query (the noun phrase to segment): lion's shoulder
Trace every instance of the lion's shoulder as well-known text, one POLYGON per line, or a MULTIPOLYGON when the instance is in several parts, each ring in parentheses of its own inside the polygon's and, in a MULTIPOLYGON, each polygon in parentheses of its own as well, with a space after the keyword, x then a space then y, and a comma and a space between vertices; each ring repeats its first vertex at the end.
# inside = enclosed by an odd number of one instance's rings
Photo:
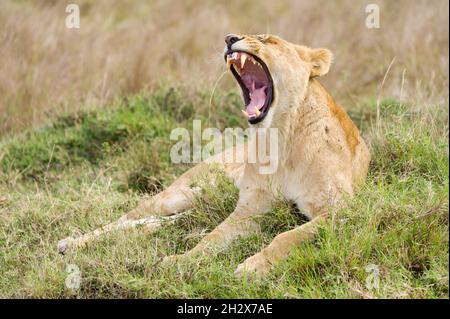
POLYGON ((319 96, 320 100, 324 101, 332 117, 333 117, 337 120, 345 134, 346 140, 352 155, 354 155, 357 146, 360 142, 360 137, 359 130, 343 107, 337 103, 333 98, 326 90, 317 80, 313 80, 314 82, 313 87, 314 85, 315 94, 319 96))

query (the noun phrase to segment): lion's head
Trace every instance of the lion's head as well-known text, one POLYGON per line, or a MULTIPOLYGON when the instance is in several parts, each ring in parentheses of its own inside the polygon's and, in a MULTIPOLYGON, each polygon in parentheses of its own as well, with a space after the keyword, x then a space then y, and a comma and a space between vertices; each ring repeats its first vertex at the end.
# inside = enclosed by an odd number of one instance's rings
POLYGON ((250 124, 256 124, 264 121, 264 126, 270 126, 273 117, 276 112, 282 112, 282 109, 298 105, 304 97, 309 79, 326 74, 329 70, 332 60, 332 54, 327 48, 312 49, 305 46, 297 45, 291 43, 273 35, 239 35, 231 34, 226 36, 225 61, 241 87, 245 104, 244 114, 250 124))

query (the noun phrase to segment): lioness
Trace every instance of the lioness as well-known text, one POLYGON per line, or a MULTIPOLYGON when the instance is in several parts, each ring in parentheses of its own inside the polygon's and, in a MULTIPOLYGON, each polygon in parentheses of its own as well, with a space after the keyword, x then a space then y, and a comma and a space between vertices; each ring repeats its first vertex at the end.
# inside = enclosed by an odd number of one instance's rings
MULTIPOLYGON (((279 132, 278 145, 278 169, 272 174, 259 174, 260 163, 228 163, 224 161, 224 153, 215 156, 190 169, 165 190, 142 203, 136 208, 115 222, 78 238, 67 238, 57 244, 61 253, 72 247, 78 247, 108 231, 144 224, 151 229, 159 225, 155 216, 173 216, 189 209, 192 205, 196 190, 191 187, 193 178, 206 171, 212 165, 218 165, 235 183, 239 189, 239 199, 233 213, 215 229, 201 240, 195 248, 181 255, 165 257, 164 262, 172 262, 199 254, 208 254, 219 248, 224 248, 235 238, 257 232, 259 228, 253 217, 260 216, 269 210, 277 192, 295 203, 310 221, 296 228, 278 235, 267 247, 238 266, 235 274, 251 273, 261 275, 288 256, 291 249, 305 240, 312 237, 319 223, 327 217, 327 210, 345 195, 353 196, 356 186, 365 180, 370 160, 369 151, 357 128, 343 109, 338 105, 316 79, 329 71, 333 54, 327 49, 314 49, 290 43, 274 35, 237 35, 231 34, 225 37, 226 44, 224 56, 227 65, 241 87, 245 106, 243 113, 251 126, 262 128, 277 128, 279 132)), ((241 145, 225 152, 245 153, 241 145)))

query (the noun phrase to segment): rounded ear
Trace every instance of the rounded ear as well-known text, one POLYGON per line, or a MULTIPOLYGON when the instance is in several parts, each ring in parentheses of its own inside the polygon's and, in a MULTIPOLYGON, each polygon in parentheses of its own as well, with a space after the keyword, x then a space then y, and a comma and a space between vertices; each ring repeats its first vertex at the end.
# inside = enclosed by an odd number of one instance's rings
POLYGON ((314 77, 321 76, 327 74, 329 70, 333 60, 333 55, 331 51, 327 49, 323 48, 313 49, 303 46, 297 44, 296 49, 301 59, 307 62, 311 63, 312 67, 310 77, 314 77))
POLYGON ((310 61, 312 65, 311 77, 320 76, 324 75, 328 73, 333 60, 333 55, 330 50, 322 48, 318 48, 320 49, 312 49, 310 53, 310 61))

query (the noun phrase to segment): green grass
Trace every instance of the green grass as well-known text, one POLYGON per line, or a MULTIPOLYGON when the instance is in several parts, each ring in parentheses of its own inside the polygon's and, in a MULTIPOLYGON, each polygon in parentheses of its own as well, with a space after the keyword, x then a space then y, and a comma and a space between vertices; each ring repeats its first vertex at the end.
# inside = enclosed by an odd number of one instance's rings
POLYGON ((378 123, 376 103, 369 101, 351 108, 349 112, 369 142, 373 158, 367 183, 345 207, 336 211, 315 239, 299 246, 287 261, 283 263, 264 279, 255 281, 234 278, 233 273, 238 264, 261 249, 277 234, 305 222, 304 216, 281 198, 260 222, 262 230, 260 234, 236 241, 230 248, 211 257, 168 268, 160 265, 161 258, 168 254, 181 253, 194 246, 204 234, 212 229, 232 211, 238 195, 235 187, 221 173, 217 184, 212 186, 199 180, 203 195, 196 199, 195 207, 188 215, 150 235, 139 229, 111 234, 80 250, 63 256, 56 252, 57 241, 62 238, 87 232, 116 219, 135 206, 142 197, 161 190, 188 167, 169 162, 170 132, 175 126, 190 127, 194 118, 210 121, 210 127, 246 126, 239 114, 240 96, 235 92, 217 94, 210 108, 207 93, 193 94, 182 89, 163 88, 154 92, 118 101, 110 109, 88 108, 81 112, 60 117, 47 127, 0 140, 0 297, 79 297, 122 298, 133 297, 168 298, 267 298, 448 298, 449 235, 448 230, 449 159, 448 144, 448 105, 430 107, 401 104, 392 99, 381 102, 378 123), (74 292, 65 288, 67 264, 76 264, 82 272, 81 288, 74 292), (376 264, 380 272, 379 288, 366 288, 366 266, 376 264))

